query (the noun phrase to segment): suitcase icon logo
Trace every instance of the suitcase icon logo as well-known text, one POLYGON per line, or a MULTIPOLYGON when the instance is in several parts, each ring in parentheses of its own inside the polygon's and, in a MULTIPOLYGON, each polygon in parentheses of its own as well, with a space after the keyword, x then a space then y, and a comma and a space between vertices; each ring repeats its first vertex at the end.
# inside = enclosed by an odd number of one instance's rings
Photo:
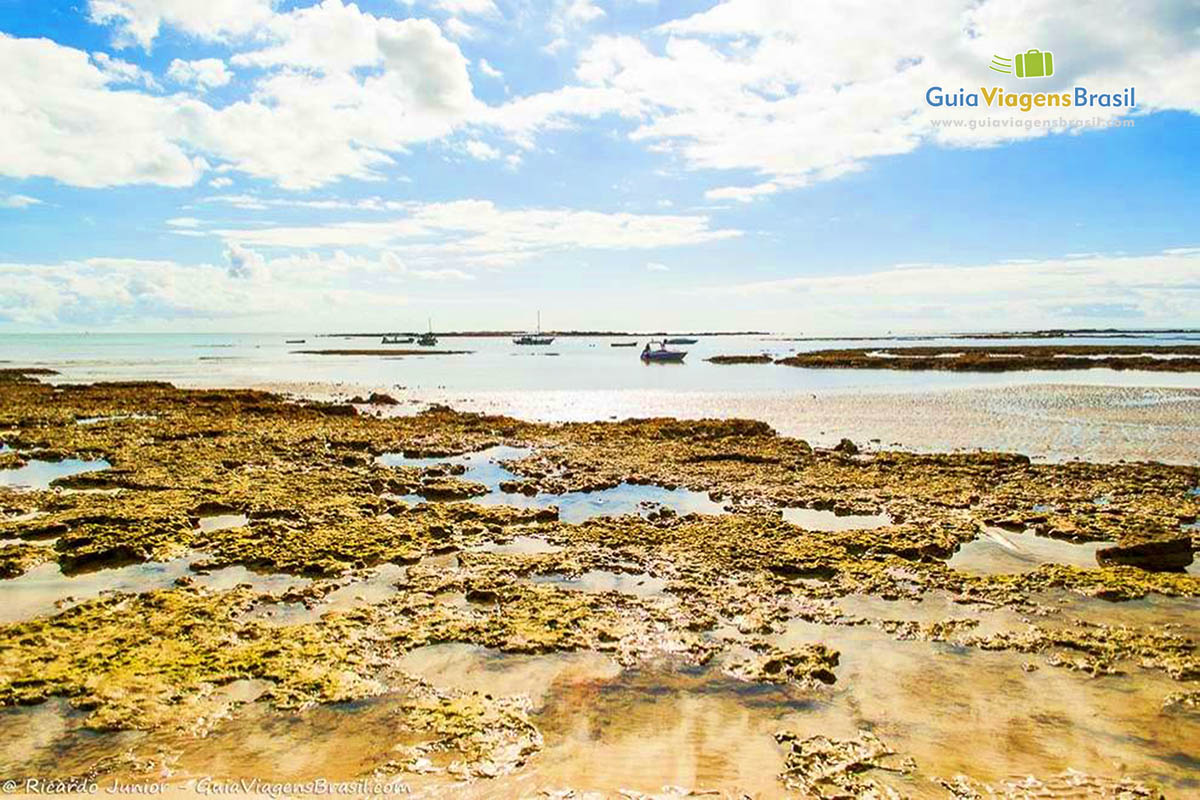
POLYGON ((1049 51, 1041 51, 1037 49, 1031 49, 1023 53, 1018 53, 1013 58, 994 56, 989 67, 994 71, 1010 74, 1020 78, 1050 77, 1054 72, 1053 54, 1049 51))

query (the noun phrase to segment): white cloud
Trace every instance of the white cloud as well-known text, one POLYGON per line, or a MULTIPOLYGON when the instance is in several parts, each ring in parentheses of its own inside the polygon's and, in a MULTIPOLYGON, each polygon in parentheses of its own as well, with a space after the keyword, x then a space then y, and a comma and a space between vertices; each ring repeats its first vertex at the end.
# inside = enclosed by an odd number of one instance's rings
MULTIPOLYGON (((1100 0, 1084 11, 1052 0, 932 0, 917 11, 905 0, 881 0, 866 7, 830 0, 799 4, 765 0, 725 0, 707 10, 663 25, 656 35, 598 37, 584 50, 576 70, 580 85, 522 98, 489 114, 489 121, 510 132, 525 147, 538 129, 563 127, 573 120, 615 112, 636 123, 631 138, 680 157, 691 168, 749 171, 761 176, 754 187, 789 189, 861 169, 870 158, 910 152, 924 143, 952 146, 983 146, 1048 135, 1050 128, 998 127, 969 129, 936 127, 934 122, 950 117, 966 118, 1059 116, 1071 120, 1120 117, 1128 112, 1121 108, 1070 108, 1037 115, 983 108, 937 109, 926 104, 925 91, 936 84, 950 90, 998 85, 1009 91, 1067 92, 1076 85, 1111 91, 1137 86, 1140 113, 1171 108, 1200 112, 1200 54, 1194 32, 1200 24, 1200 12, 1190 0, 1168 0, 1148 6, 1100 0), (1056 54, 1056 75, 1036 84, 987 70, 992 55, 1018 52, 1035 43, 1056 54)), ((566 31, 565 13, 557 24, 566 31)))
POLYGON ((306 199, 282 197, 266 198, 252 194, 237 194, 233 195, 211 195, 200 199, 201 203, 220 203, 246 210, 262 210, 279 207, 300 208, 323 210, 345 209, 375 211, 396 211, 405 209, 410 205, 403 202, 383 199, 379 197, 370 197, 353 200, 344 200, 335 198, 313 199, 306 199))
POLYGON ((805 329, 845 331, 847 320, 863 320, 877 328, 903 323, 907 328, 977 330, 984 326, 1009 329, 1062 326, 1065 320, 1129 320, 1137 324, 1185 324, 1196 319, 1194 310, 1200 297, 1200 252, 1184 250, 1145 255, 1094 255, 1045 259, 1026 259, 974 266, 946 264, 907 265, 861 274, 813 276, 703 288, 696 293, 719 299, 734 314, 741 304, 768 316, 793 314, 799 305, 805 309, 805 329))
POLYGON ((227 240, 249 246, 281 248, 344 247, 385 247, 416 265, 436 265, 452 263, 462 267, 504 267, 544 254, 585 250, 634 250, 697 245, 741 236, 741 230, 711 228, 708 216, 607 213, 561 209, 500 209, 488 201, 466 200, 444 203, 410 204, 407 216, 380 222, 344 222, 319 226, 227 229, 214 232, 227 240))
POLYGON ((499 10, 493 0, 435 0, 433 6, 454 15, 499 16, 499 10))
POLYGON ((156 97, 133 90, 112 90, 113 76, 91 62, 86 52, 59 45, 46 39, 17 39, 0 33, 0 75, 4 75, 0 105, 0 174, 21 178, 44 176, 72 185, 94 187, 139 183, 181 186, 192 185, 207 167, 204 161, 188 151, 183 120, 195 110, 182 99, 156 97))
POLYGON ((265 259, 258 253, 235 243, 231 243, 225 253, 226 258, 229 263, 228 273, 231 278, 246 279, 261 279, 265 273, 266 265, 265 259))
POLYGON ((98 24, 111 24, 117 28, 117 43, 121 46, 136 44, 148 49, 158 35, 163 25, 168 25, 188 34, 210 40, 220 40, 229 36, 247 34, 272 15, 273 0, 89 0, 88 5, 91 19, 98 24))
POLYGON ((149 89, 159 90, 161 87, 150 73, 135 64, 113 57, 105 52, 96 52, 91 55, 93 60, 110 84, 136 84, 144 86, 149 89))
POLYGON ((233 56, 234 64, 304 68, 271 73, 258 83, 251 98, 197 117, 194 135, 204 149, 224 159, 239 170, 291 189, 307 189, 345 177, 376 179, 381 168, 394 163, 391 154, 415 143, 440 139, 477 114, 482 106, 474 96, 465 56, 428 20, 378 18, 335 0, 327 0, 320 5, 281 15, 269 26, 277 42, 268 48, 233 56), (367 72, 351 73, 359 67, 371 67, 367 72))
POLYGON ((182 228, 198 228, 202 223, 202 221, 193 217, 179 217, 166 220, 166 224, 173 227, 182 228))
POLYGON ((44 204, 42 201, 36 198, 20 194, 11 194, 13 195, 0 196, 0 208, 11 209, 24 209, 31 206, 44 204))
POLYGON ((179 84, 195 86, 205 88, 213 88, 227 85, 233 77, 223 60, 215 58, 192 60, 173 59, 167 71, 167 77, 179 84))
POLYGON ((657 272, 665 272, 670 271, 670 267, 665 264, 658 262, 648 262, 645 266, 648 271, 657 272))
POLYGON ((588 23, 605 16, 604 10, 589 0, 570 0, 563 13, 563 17, 571 23, 582 24, 588 23))
POLYGON ((780 188, 777 184, 770 182, 765 182, 751 186, 732 186, 710 189, 705 192, 705 198, 711 200, 735 200, 741 202, 749 202, 757 197, 775 194, 780 188))
POLYGON ((209 181, 208 185, 215 189, 227 188, 233 184, 233 179, 226 177, 218 177, 209 181))
POLYGON ((467 153, 473 158, 486 161, 499 159, 502 154, 499 150, 484 142, 479 140, 468 140, 464 146, 467 153))
POLYGON ((478 62, 478 68, 481 73, 489 77, 498 79, 503 78, 503 72, 500 70, 494 67, 485 59, 481 58, 478 62))
POLYGON ((448 34, 455 39, 463 39, 470 40, 478 37, 479 33, 478 29, 456 17, 451 17, 444 22, 443 26, 448 34))

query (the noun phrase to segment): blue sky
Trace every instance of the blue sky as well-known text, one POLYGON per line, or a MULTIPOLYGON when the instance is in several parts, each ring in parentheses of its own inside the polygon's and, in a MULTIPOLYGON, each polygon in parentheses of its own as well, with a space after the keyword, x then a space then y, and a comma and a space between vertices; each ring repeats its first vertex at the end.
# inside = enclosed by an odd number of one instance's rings
POLYGON ((1078 13, 1043 0, 796 4, 769 0, 563 0, 543 3, 482 0, 271 2, 267 0, 80 0, 76 3, 0 1, 0 133, 7 144, 0 160, 0 330, 271 330, 417 327, 429 315, 443 328, 522 328, 539 308, 550 328, 755 328, 808 333, 1123 326, 1200 326, 1200 147, 1200 12, 1192 2, 1127 3, 1107 0, 1078 13), (934 109, 924 101, 930 85, 1022 92, 1138 90, 1135 109, 934 109), (990 55, 1052 49, 1056 75, 1026 81, 986 70, 990 55), (938 127, 950 120, 1052 119, 1106 124, 1062 130, 938 127))

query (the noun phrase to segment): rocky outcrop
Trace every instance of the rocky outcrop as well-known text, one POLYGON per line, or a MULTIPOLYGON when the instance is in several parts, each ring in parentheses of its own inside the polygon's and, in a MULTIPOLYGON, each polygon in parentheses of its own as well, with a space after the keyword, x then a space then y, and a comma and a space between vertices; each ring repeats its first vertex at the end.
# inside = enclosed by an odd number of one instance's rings
POLYGON ((1133 566, 1152 571, 1180 571, 1189 566, 1193 560, 1192 540, 1187 535, 1177 538, 1152 541, 1128 545, 1118 545, 1101 549, 1096 552, 1097 561, 1103 566, 1133 566))

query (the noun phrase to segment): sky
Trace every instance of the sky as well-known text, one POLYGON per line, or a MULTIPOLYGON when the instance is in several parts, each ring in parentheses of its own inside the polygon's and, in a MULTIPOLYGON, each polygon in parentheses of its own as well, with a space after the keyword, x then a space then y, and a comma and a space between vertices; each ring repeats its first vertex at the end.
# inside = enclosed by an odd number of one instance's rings
POLYGON ((321 0, 0 0, 0 332, 115 331, 141 332, 370 330, 531 328, 540 310, 545 329, 766 330, 807 335, 1109 327, 1200 327, 1200 11, 1195 0, 812 0, 321 0), (983 102, 1002 93, 1091 98, 1088 106, 1015 108, 983 102), (1017 77, 1013 59, 1042 64, 1042 52, 1053 53, 1053 75, 1017 77), (961 91, 979 105, 932 105, 931 99, 961 91), (1115 106, 1094 95, 1129 97, 1135 104, 1115 106))

